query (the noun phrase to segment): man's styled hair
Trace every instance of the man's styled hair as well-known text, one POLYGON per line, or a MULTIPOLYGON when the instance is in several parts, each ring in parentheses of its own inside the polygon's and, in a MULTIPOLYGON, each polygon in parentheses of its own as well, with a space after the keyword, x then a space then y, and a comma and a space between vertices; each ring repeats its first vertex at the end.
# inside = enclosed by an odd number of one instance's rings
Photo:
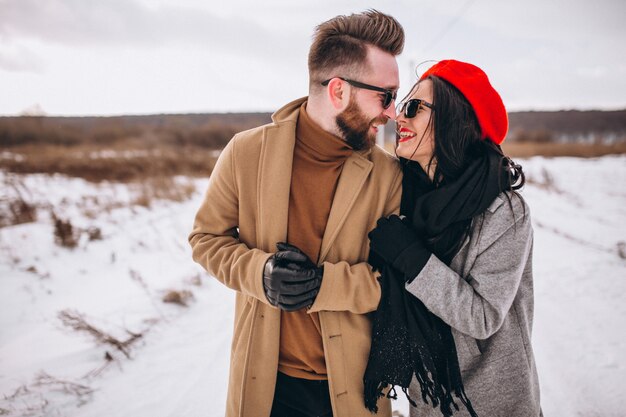
POLYGON ((396 56, 402 52, 404 44, 404 30, 398 21, 392 17, 372 9, 359 14, 341 15, 322 23, 316 27, 308 59, 310 90, 332 76, 351 76, 358 75, 366 61, 368 44, 396 56))

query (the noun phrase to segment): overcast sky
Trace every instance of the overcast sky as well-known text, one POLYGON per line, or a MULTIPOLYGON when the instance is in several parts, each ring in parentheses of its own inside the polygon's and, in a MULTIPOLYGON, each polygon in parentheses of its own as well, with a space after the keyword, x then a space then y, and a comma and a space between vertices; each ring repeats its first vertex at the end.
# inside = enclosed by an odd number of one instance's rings
POLYGON ((374 8, 393 15, 406 28, 405 52, 398 58, 403 95, 415 80, 415 67, 422 61, 452 58, 471 62, 483 68, 501 94, 509 110, 596 109, 626 108, 626 0, 534 0, 516 1, 494 0, 397 0, 393 1, 317 0, 0 0, 0 115, 15 115, 36 107, 51 115, 96 115, 248 111, 273 111, 292 99, 306 95, 308 89, 307 54, 314 26, 338 14, 347 14, 374 8))

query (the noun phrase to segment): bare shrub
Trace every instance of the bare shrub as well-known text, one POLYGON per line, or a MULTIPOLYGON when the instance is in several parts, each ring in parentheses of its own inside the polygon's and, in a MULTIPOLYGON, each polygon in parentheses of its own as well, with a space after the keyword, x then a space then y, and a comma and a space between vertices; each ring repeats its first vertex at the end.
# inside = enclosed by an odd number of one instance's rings
POLYGON ((166 303, 172 303, 187 307, 189 302, 194 299, 193 293, 188 290, 169 290, 163 295, 162 301, 166 303))
POLYGON ((14 191, 12 196, 4 194, 0 198, 0 227, 8 226, 32 222, 36 220, 37 216, 37 209, 35 205, 28 202, 24 196, 28 191, 21 180, 14 175, 4 177, 3 186, 14 191))
POLYGON ((201 275, 198 273, 188 278, 184 281, 187 283, 194 286, 198 286, 198 287, 202 286, 202 282, 201 275))
POLYGON ((131 202, 131 204, 149 208, 155 200, 162 200, 182 202, 188 199, 196 192, 196 186, 190 181, 181 182, 172 177, 158 176, 159 177, 150 178, 139 183, 131 184, 131 187, 135 189, 136 195, 131 202))
POLYGON ((36 210, 35 206, 30 204, 23 200, 24 199, 19 198, 18 200, 14 200, 9 203, 9 209, 12 215, 11 223, 12 225, 32 222, 36 220, 36 210))
POLYGON ((18 415, 23 417, 40 416, 48 409, 49 401, 39 392, 30 388, 26 385, 19 386, 12 395, 4 395, 2 399, 3 406, 0 410, 0 415, 18 415))
POLYGON ((619 241, 617 244, 617 248, 618 254, 621 259, 626 259, 626 242, 622 241, 619 241))
POLYGON ((88 386, 74 382, 58 379, 42 371, 36 378, 32 386, 38 387, 47 386, 64 393, 76 397, 79 401, 78 406, 86 403, 93 392, 93 389, 88 386))
POLYGON ((79 237, 79 231, 75 230, 75 229, 69 220, 64 220, 57 217, 53 211, 51 214, 54 224, 54 233, 55 243, 63 247, 70 248, 74 248, 77 246, 79 237))
POLYGON ((89 238, 89 241, 93 241, 102 240, 103 238, 101 229, 97 227, 93 226, 89 227, 86 231, 89 238))
POLYGON ((536 178, 533 176, 528 176, 527 174, 526 180, 527 184, 531 184, 542 189, 560 194, 563 194, 563 191, 559 188, 557 186, 553 176, 549 170, 542 166, 541 171, 541 178, 536 178))
POLYGON ((102 232, 100 228, 95 226, 91 226, 85 229, 73 226, 69 219, 65 220, 60 218, 51 210, 51 216, 54 223, 54 235, 55 243, 63 247, 70 248, 75 248, 78 244, 80 239, 83 234, 87 235, 89 241, 93 241, 102 240, 103 238, 102 232))
POLYGON ((133 204, 149 208, 154 200, 164 200, 180 202, 184 201, 191 197, 196 192, 195 185, 191 182, 182 183, 171 177, 158 176, 136 184, 137 195, 132 202, 133 204))
POLYGON ((145 290, 148 295, 150 295, 149 287, 148 286, 143 278, 139 272, 135 270, 131 269, 130 268, 129 273, 129 274, 132 280, 136 282, 145 290))
POLYGON ((99 375, 110 365, 115 360, 113 356, 107 351, 105 351, 104 358, 104 363, 98 367, 88 372, 83 378, 92 378, 99 375))
POLYGON ((0 415, 12 415, 26 417, 34 417, 55 415, 59 415, 59 410, 44 396, 51 391, 55 391, 74 398, 77 400, 76 405, 79 406, 86 404, 91 398, 93 392, 92 388, 86 385, 72 381, 64 380, 54 377, 44 372, 40 372, 35 378, 32 383, 22 385, 15 390, 11 395, 4 395, 0 400, 0 415))
POLYGON ((58 313, 59 320, 61 320, 62 324, 76 331, 86 333, 91 336, 99 343, 113 346, 124 354, 128 358, 130 358, 129 348, 131 344, 135 342, 144 335, 141 333, 135 333, 125 329, 126 333, 130 336, 125 340, 121 340, 98 328, 90 324, 81 313, 69 310, 63 310, 58 313))
POLYGON ((554 178, 552 174, 544 167, 541 168, 542 176, 543 180, 542 180, 541 184, 543 184, 545 188, 552 189, 556 188, 554 178))

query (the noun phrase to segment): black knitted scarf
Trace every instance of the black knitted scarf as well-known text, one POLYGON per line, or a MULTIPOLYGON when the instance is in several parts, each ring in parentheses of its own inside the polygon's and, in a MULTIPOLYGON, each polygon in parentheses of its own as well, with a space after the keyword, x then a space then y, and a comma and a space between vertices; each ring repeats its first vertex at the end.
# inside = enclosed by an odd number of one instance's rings
MULTIPOLYGON (((420 300, 405 290, 405 278, 401 273, 385 263, 370 258, 370 263, 381 272, 380 281, 382 293, 378 309, 373 314, 372 341, 370 354, 364 377, 365 390, 364 395, 365 405, 371 412, 378 412, 377 399, 385 395, 384 390, 390 385, 387 397, 397 399, 396 386, 400 387, 414 407, 418 404, 408 395, 408 388, 414 374, 420 386, 422 400, 426 403, 439 408, 444 417, 452 416, 453 409, 460 410, 453 397, 457 397, 473 417, 477 416, 464 391, 455 345, 450 326, 429 311, 420 300)), ((448 265, 459 249, 471 225, 472 219, 485 211, 501 191, 510 188, 510 181, 505 166, 511 161, 494 152, 487 152, 471 162, 458 179, 435 187, 420 165, 412 161, 403 160, 403 192, 400 212, 410 220, 419 236, 423 236, 427 246, 432 253, 448 265)))

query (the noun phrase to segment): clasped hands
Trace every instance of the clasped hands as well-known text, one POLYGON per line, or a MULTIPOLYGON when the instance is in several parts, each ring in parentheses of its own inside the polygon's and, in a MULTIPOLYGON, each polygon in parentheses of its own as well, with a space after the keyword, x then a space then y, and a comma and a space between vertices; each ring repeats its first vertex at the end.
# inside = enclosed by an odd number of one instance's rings
POLYGON ((323 267, 316 266, 307 255, 295 246, 280 241, 277 245, 278 252, 274 253, 266 262, 263 273, 263 285, 266 297, 271 305, 275 306, 285 311, 295 311, 312 305, 320 289, 323 273, 323 267))
MULTIPOLYGON (((305 254, 297 247, 280 241, 277 245, 278 252, 274 253, 266 262, 263 273, 263 285, 266 297, 271 305, 275 306, 285 311, 295 311, 312 305, 319 292, 323 275, 323 267, 319 267, 305 254)), ((381 270, 385 262, 402 273, 406 282, 413 280, 420 272, 430 256, 430 252, 410 224, 396 215, 392 215, 387 218, 378 219, 377 226, 368 235, 370 242, 370 253, 368 261, 375 269, 381 270)))

